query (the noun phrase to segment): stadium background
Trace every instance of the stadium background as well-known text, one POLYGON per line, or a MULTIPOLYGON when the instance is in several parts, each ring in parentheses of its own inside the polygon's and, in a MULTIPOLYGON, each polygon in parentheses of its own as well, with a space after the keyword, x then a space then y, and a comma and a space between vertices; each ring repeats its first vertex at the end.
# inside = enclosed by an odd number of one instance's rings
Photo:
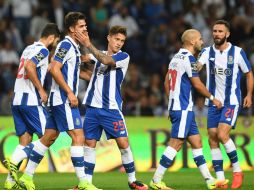
MULTIPOLYGON (((80 11, 86 15, 89 33, 96 46, 100 49, 105 49, 107 31, 109 26, 119 23, 128 27, 128 37, 124 50, 130 54, 131 60, 126 78, 123 87, 123 113, 128 116, 126 119, 133 151, 138 171, 148 171, 153 170, 165 146, 165 143, 169 136, 170 124, 167 118, 167 99, 164 94, 163 83, 168 63, 173 54, 177 52, 181 45, 180 36, 185 29, 195 28, 201 31, 206 46, 212 44, 211 25, 215 20, 223 18, 231 22, 231 35, 229 41, 243 48, 247 53, 253 69, 254 65, 254 0, 248 0, 127 0, 117 1, 105 0, 64 0, 0 0, 0 126, 0 157, 2 162, 5 156, 10 156, 18 142, 14 134, 14 127, 10 107, 14 84, 19 62, 19 57, 24 47, 38 39, 40 32, 45 24, 49 22, 56 22, 63 30, 63 16, 70 11, 80 11)), ((254 139, 253 120, 254 108, 241 110, 241 117, 238 121, 237 128, 231 135, 238 146, 241 165, 245 170, 253 170, 254 158, 254 139)), ((71 140, 63 133, 43 161, 38 170, 43 172, 54 171, 62 172, 73 171, 70 160, 68 148, 71 140)), ((120 155, 114 143, 102 140, 97 148, 97 162, 96 171, 108 171, 117 169, 122 170, 120 162, 120 155)), ((211 168, 210 155, 207 142, 205 117, 208 109, 203 105, 203 99, 198 93, 194 92, 195 104, 194 108, 203 138, 205 155, 211 168)), ((170 170, 174 171, 183 168, 195 167, 186 144, 184 150, 179 154, 170 170)), ((84 95, 88 83, 81 80, 79 97, 80 103, 84 95)), ((246 91, 245 78, 242 78, 242 93, 244 97, 246 91)), ((48 91, 51 83, 51 77, 47 76, 45 87, 48 91)), ((0 173, 7 172, 1 162, 0 167, 0 173)), ((225 169, 230 169, 230 162, 226 159, 225 169)), ((205 71, 199 75, 205 82, 205 71)), ((84 115, 84 108, 80 105, 80 112, 84 115)))

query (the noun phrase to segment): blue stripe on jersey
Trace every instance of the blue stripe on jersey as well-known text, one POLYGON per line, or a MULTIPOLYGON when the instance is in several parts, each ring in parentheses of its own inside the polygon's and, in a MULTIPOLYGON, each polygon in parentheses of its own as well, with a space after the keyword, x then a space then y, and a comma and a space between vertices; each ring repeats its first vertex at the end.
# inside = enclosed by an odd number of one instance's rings
POLYGON ((172 99, 171 105, 169 109, 169 110, 173 110, 174 104, 174 99, 172 99))
POLYGON ((246 65, 249 71, 251 71, 251 66, 249 61, 246 55, 246 54, 242 48, 240 52, 240 53, 242 57, 243 58, 246 65))
POLYGON ((111 57, 116 61, 114 62, 120 61, 126 59, 129 55, 127 53, 123 52, 120 52, 116 54, 111 57))
POLYGON ((181 78, 180 91, 180 96, 179 98, 180 102, 181 110, 186 110, 189 104, 189 99, 191 91, 191 83, 189 79, 187 74, 185 73, 184 73, 181 78))
MULTIPOLYGON (((41 105, 40 96, 38 91, 36 87, 35 90, 38 102, 38 105, 41 105)), ((39 67, 36 69, 38 78, 41 82, 41 68, 39 67)))
POLYGON ((237 97, 238 102, 241 106, 242 101, 241 96, 240 82, 241 78, 241 73, 239 70, 237 74, 236 83, 237 85, 236 86, 235 93, 237 97))
POLYGON ((37 65, 39 64, 41 60, 42 60, 49 55, 49 51, 47 49, 43 48, 42 48, 39 53, 38 53, 30 59, 37 65))
POLYGON ((71 46, 71 43, 66 41, 62 41, 59 48, 58 47, 57 52, 55 52, 54 60, 58 61, 58 62, 62 63, 64 58, 69 50, 71 46))
POLYGON ((77 77, 78 74, 79 64, 81 63, 80 58, 78 55, 79 55, 79 53, 76 47, 70 40, 71 39, 67 39, 72 45, 74 48, 76 55, 76 62, 74 72, 73 87, 73 93, 76 94, 77 86, 78 75, 77 77))
POLYGON ((23 93, 21 101, 21 105, 27 105, 28 99, 28 95, 30 94, 26 93, 23 93))
POLYGON ((95 70, 94 75, 94 77, 92 81, 92 85, 90 90, 89 90, 87 99, 85 104, 87 105, 91 105, 91 102, 94 94, 95 86, 95 82, 97 78, 98 67, 99 68, 101 64, 102 63, 98 62, 97 61, 95 70))
MULTIPOLYGON (((62 69, 60 70, 62 70, 62 74, 66 83, 68 84, 68 67, 67 60, 63 65, 62 69)), ((59 86, 59 90, 60 92, 61 98, 64 104, 65 104, 67 97, 67 95, 65 91, 59 86)))
POLYGON ((192 72, 192 77, 198 77, 199 76, 197 68, 196 58, 194 56, 190 55, 191 56, 188 56, 191 66, 192 72))
POLYGON ((110 74, 111 66, 108 66, 105 72, 104 73, 103 83, 102 92, 102 100, 103 108, 105 109, 109 109, 109 97, 110 81, 110 74))
POLYGON ((226 84, 225 92, 225 96, 224 105, 230 105, 230 100, 231 90, 233 78, 234 61, 235 47, 234 48, 233 44, 228 52, 227 68, 227 72, 225 72, 225 74, 228 73, 226 76, 226 81, 225 86, 226 84))
POLYGON ((116 70, 116 91, 115 95, 116 101, 118 105, 118 107, 121 111, 122 109, 122 104, 121 89, 121 85, 123 78, 123 74, 122 69, 118 68, 116 70))
POLYGON ((54 92, 51 92, 50 94, 49 101, 49 105, 52 106, 53 106, 53 102, 54 92))
MULTIPOLYGON (((214 95, 215 93, 216 84, 215 83, 215 51, 214 51, 212 46, 210 47, 209 56, 209 71, 208 69, 209 82, 208 87, 209 85, 209 92, 214 95)), ((209 100, 209 106, 212 106, 213 105, 212 101, 209 100)))

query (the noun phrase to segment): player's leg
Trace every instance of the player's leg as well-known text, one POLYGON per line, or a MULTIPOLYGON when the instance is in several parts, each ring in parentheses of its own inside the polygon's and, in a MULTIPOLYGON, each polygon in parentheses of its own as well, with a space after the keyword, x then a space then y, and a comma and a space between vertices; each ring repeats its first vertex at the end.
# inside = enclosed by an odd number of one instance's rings
POLYGON ((35 187, 34 183, 33 182, 33 177, 36 169, 43 158, 45 154, 48 149, 54 142, 57 137, 58 137, 59 133, 56 129, 48 128, 46 128, 45 133, 41 138, 33 143, 35 145, 34 146, 29 156, 29 159, 26 167, 24 173, 19 180, 20 185, 24 188, 29 189, 34 189, 35 187))
POLYGON ((185 110, 183 111, 170 111, 170 115, 169 113, 170 119, 172 124, 171 137, 169 144, 169 145, 165 150, 160 160, 160 163, 155 173, 151 182, 150 183, 150 187, 153 189, 170 189, 163 181, 162 183, 162 179, 165 172, 172 163, 177 153, 181 148, 184 141, 187 136, 189 130, 191 126, 192 120, 192 115, 190 115, 189 111, 185 110))
POLYGON ((55 121, 54 120, 52 115, 47 115, 46 122, 46 129, 44 135, 38 140, 34 142, 33 141, 34 146, 29 156, 29 159, 25 170, 23 175, 22 176, 19 180, 21 186, 27 189, 31 189, 35 188, 35 186, 33 182, 33 176, 35 172, 35 171, 45 154, 48 149, 54 142, 59 135, 59 131, 57 130, 55 121))
POLYGON ((136 175, 134 161, 132 152, 129 145, 128 138, 128 134, 124 117, 121 111, 120 110, 112 109, 101 109, 100 111, 101 123, 108 139, 115 139, 121 154, 122 163, 125 169, 126 173, 128 177, 128 184, 131 189, 137 189, 144 190, 148 189, 147 185, 136 179, 136 175))
MULTIPOLYGON (((97 118, 98 114, 98 108, 88 107, 87 106, 85 118, 83 125, 83 129, 85 137, 84 144, 84 150, 83 148, 84 156, 84 164, 85 166, 84 171, 86 175, 86 180, 87 182, 85 186, 87 190, 99 190, 97 187, 92 184, 93 173, 94 171, 96 158, 95 149, 97 142, 100 138, 102 133, 102 129, 100 126, 99 118, 97 118)), ((73 188, 73 190, 78 190, 78 185, 77 187, 73 188)))
MULTIPOLYGON (((188 137, 188 141, 191 145, 192 149, 193 158, 195 162, 207 184, 208 189, 213 189, 226 185, 228 182, 228 180, 215 180, 210 173, 210 172, 206 163, 206 161, 203 154, 202 147, 201 137, 200 135, 195 133, 195 134, 188 137)), ((196 130, 197 132, 197 129, 196 130)))
MULTIPOLYGON (((222 153, 220 149, 218 135, 218 126, 221 114, 221 110, 219 110, 215 107, 209 107, 208 112, 207 124, 209 141, 209 145, 211 150, 212 162, 214 170, 216 174, 216 178, 219 180, 225 180, 225 177, 223 167, 223 160, 222 153)), ((223 188, 227 188, 227 185, 223 186, 225 187, 220 187, 223 188)))
POLYGON ((240 164, 238 160, 238 156, 237 154, 236 147, 233 141, 230 137, 230 133, 231 129, 235 127, 236 122, 238 114, 238 106, 228 106, 223 109, 220 121, 218 128, 218 138, 219 140, 224 146, 228 156, 232 164, 233 168, 233 179, 231 188, 234 189, 239 188, 242 186, 243 178, 244 176, 240 167, 240 164))
MULTIPOLYGON (((16 148, 10 160, 6 160, 6 164, 9 169, 10 173, 8 175, 6 184, 12 184, 14 183, 10 176, 12 175, 12 177, 16 182, 18 179, 17 175, 18 169, 18 165, 22 163, 20 162, 24 159, 28 157, 33 147, 33 144, 31 144, 32 138, 32 134, 35 132, 41 135, 42 135, 42 128, 45 128, 44 124, 45 118, 44 112, 41 110, 37 109, 37 106, 12 106, 12 110, 15 126, 17 136, 19 136, 19 144, 16 148)), ((9 186, 11 185, 6 185, 9 186)))

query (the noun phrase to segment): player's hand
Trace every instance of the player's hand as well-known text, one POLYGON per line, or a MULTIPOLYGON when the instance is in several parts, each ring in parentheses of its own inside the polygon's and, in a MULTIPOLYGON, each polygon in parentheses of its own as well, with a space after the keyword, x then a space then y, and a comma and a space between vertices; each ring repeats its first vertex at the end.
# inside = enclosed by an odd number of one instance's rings
POLYGON ((218 99, 214 98, 213 103, 218 109, 221 109, 222 108, 222 104, 218 99))
POLYGON ((67 95, 70 102, 70 106, 73 107, 78 107, 78 101, 77 97, 72 93, 74 92, 69 92, 71 93, 67 93, 69 94, 67 95))
POLYGON ((89 47, 91 43, 90 40, 87 30, 86 32, 82 32, 78 31, 76 32, 75 33, 75 37, 80 43, 86 47, 89 47))
POLYGON ((48 99, 48 96, 44 89, 42 89, 38 91, 41 99, 41 102, 44 104, 46 104, 48 99))
POLYGON ((252 103, 252 96, 248 95, 244 98, 243 105, 244 106, 242 107, 247 108, 251 107, 252 103))
POLYGON ((90 62, 91 58, 90 59, 90 55, 86 54, 85 55, 81 55, 81 62, 85 62, 86 63, 90 62))

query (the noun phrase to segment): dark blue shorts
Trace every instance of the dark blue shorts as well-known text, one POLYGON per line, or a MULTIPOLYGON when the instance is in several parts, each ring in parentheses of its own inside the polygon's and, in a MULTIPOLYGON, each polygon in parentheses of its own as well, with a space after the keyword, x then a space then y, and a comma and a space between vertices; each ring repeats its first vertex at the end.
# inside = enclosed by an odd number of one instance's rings
POLYGON ((85 138, 88 139, 94 139, 98 141, 100 140, 102 133, 103 129, 105 132, 108 140, 109 139, 113 139, 121 137, 127 137, 128 135, 125 122, 123 115, 121 111, 116 109, 106 109, 100 108, 88 107, 86 111, 83 128, 84 128, 85 138))

